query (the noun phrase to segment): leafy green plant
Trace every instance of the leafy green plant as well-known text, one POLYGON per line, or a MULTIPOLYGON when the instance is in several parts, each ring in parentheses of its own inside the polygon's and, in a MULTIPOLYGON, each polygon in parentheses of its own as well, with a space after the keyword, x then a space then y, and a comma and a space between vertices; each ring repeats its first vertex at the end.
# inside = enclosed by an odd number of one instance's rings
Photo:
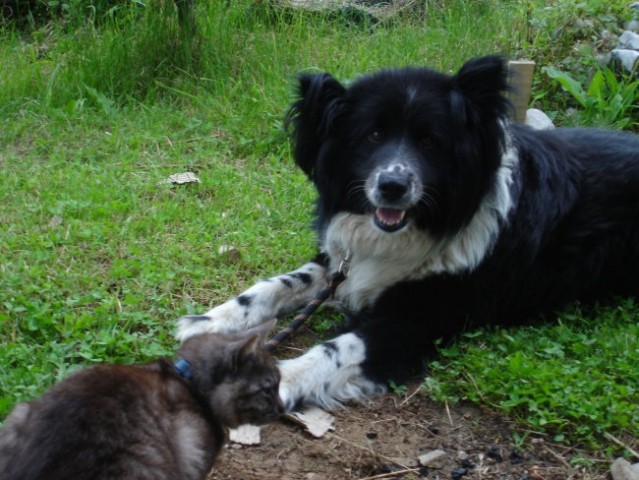
MULTIPOLYGON (((535 0, 526 0, 517 4, 527 21, 522 25, 518 39, 518 53, 521 57, 534 60, 538 66, 533 84, 533 104, 553 117, 562 117, 562 113, 571 105, 570 99, 560 93, 562 88, 556 81, 543 73, 543 67, 552 67, 567 72, 577 81, 583 85, 587 84, 592 73, 599 65, 598 56, 609 53, 615 45, 614 38, 622 32, 622 25, 631 18, 631 10, 627 8, 628 2, 621 0, 588 0, 576 2, 571 0, 555 0, 543 2, 535 0), (601 32, 609 32, 606 37, 601 32)), ((565 119, 573 122, 577 119, 565 119)))
POLYGON ((402 395, 408 392, 408 387, 404 384, 397 384, 395 381, 391 380, 389 382, 389 386, 392 392, 397 395, 402 395))
POLYGON ((639 361, 639 326, 636 321, 637 305, 631 300, 626 300, 616 307, 599 308, 587 316, 580 311, 560 314, 558 324, 523 328, 515 330, 498 329, 476 332, 452 346, 442 349, 442 360, 430 364, 430 375, 423 384, 432 396, 443 400, 452 401, 463 399, 490 404, 517 417, 521 423, 535 430, 548 433, 555 441, 601 448, 607 441, 603 433, 639 435, 639 378, 636 374, 634 365, 639 361))
POLYGON ((564 90, 571 94, 580 107, 578 123, 584 125, 593 125, 620 128, 626 128, 637 123, 637 103, 639 99, 639 79, 629 75, 619 77, 609 68, 603 68, 597 69, 586 90, 583 86, 569 74, 550 67, 546 67, 542 70, 550 77, 558 82, 564 90))
POLYGON ((523 51, 527 52, 529 58, 533 58, 541 65, 560 63, 565 66, 577 66, 589 61, 581 56, 584 47, 590 47, 590 61, 596 51, 595 44, 601 43, 593 40, 598 38, 603 30, 614 33, 619 33, 619 26, 623 21, 631 19, 631 12, 624 0, 588 0, 576 2, 572 0, 557 0, 547 1, 528 0, 517 3, 517 7, 523 10, 527 21, 521 31, 520 41, 523 51))

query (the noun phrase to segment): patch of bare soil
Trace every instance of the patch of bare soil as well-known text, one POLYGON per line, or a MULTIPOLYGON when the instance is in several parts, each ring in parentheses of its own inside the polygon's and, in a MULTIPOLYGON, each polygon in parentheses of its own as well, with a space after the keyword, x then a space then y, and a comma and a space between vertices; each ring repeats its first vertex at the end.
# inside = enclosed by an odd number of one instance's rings
MULTIPOLYGON (((569 461, 578 451, 549 443, 540 435, 532 434, 524 445, 518 448, 512 441, 515 428, 509 420, 485 409, 466 404, 448 406, 431 400, 419 390, 416 383, 405 395, 388 394, 367 405, 350 405, 342 411, 332 412, 335 416, 334 430, 321 438, 314 438, 301 427, 285 420, 263 428, 261 445, 248 447, 231 444, 224 450, 208 480, 352 480, 392 479, 529 480, 602 480, 608 476, 572 468, 569 461), (420 456, 438 449, 446 453, 443 457, 425 467, 417 462, 420 456)), ((599 463, 599 472, 607 469, 606 463, 599 463)))

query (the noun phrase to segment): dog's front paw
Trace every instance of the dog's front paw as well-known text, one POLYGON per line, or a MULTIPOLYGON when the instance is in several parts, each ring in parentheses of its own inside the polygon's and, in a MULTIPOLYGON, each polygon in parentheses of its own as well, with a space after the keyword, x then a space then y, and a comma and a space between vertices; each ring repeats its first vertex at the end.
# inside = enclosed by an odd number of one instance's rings
POLYGON ((385 385, 373 381, 363 373, 362 364, 366 359, 366 349, 363 340, 354 333, 347 333, 312 348, 300 357, 283 360, 278 363, 281 379, 279 391, 281 399, 288 411, 303 404, 312 404, 328 410, 335 409, 348 401, 365 402, 374 396, 385 392, 385 385))
POLYGON ((286 383, 281 381, 279 387, 279 396, 283 406, 285 413, 291 412, 297 408, 299 403, 301 403, 293 391, 293 385, 286 383))
POLYGON ((306 405, 315 405, 327 410, 334 410, 342 404, 331 395, 330 380, 324 374, 326 369, 319 365, 311 350, 311 355, 306 355, 297 358, 280 361, 278 366, 281 376, 279 391, 280 398, 284 406, 286 413, 306 405))
POLYGON ((178 321, 178 330, 176 337, 179 341, 183 341, 192 336, 204 333, 233 333, 243 330, 247 328, 245 311, 240 303, 235 300, 232 300, 214 308, 205 314, 199 315, 188 315, 181 317, 178 321))
POLYGON ((176 336, 178 341, 182 342, 193 336, 208 332, 215 333, 215 323, 212 317, 205 315, 187 315, 178 319, 178 328, 176 336))

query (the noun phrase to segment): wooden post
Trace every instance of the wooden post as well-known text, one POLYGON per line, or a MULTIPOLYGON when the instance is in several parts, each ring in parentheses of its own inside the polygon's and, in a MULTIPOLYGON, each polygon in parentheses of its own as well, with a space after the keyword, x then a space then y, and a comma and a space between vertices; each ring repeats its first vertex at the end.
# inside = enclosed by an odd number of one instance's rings
POLYGON ((526 119, 526 113, 530 100, 532 81, 535 65, 534 61, 519 60, 515 61, 509 61, 509 71, 510 83, 512 90, 509 95, 509 97, 513 105, 515 113, 515 122, 520 123, 525 123, 526 119))

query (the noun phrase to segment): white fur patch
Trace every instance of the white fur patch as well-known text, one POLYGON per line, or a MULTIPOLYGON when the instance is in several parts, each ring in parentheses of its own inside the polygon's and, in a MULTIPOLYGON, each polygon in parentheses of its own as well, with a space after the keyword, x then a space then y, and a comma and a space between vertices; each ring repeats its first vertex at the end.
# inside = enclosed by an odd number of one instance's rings
POLYGON ((310 262, 294 271, 259 282, 238 296, 214 308, 202 315, 183 316, 178 322, 177 340, 183 341, 192 336, 206 332, 219 333, 231 333, 245 330, 277 317, 288 314, 310 301, 327 282, 325 269, 320 265, 310 262))
POLYGON ((353 333, 348 333, 339 336, 328 342, 315 346, 303 355, 297 358, 280 361, 279 368, 281 373, 280 396, 287 410, 292 409, 298 401, 302 400, 306 403, 312 404, 328 409, 332 409, 347 401, 363 401, 375 394, 380 394, 386 391, 385 386, 372 382, 362 374, 361 365, 366 357, 365 345, 361 338, 353 333))
POLYGON ((0 436, 0 450, 7 446, 13 446, 24 433, 23 430, 28 423, 29 415, 32 410, 30 404, 26 402, 16 405, 4 422, 2 433, 0 436))
POLYGON ((322 248, 330 257, 330 270, 336 270, 348 251, 351 255, 350 273, 347 280, 338 287, 336 296, 352 309, 357 310, 374 302, 383 291, 399 281, 420 279, 436 273, 457 273, 475 268, 492 249, 500 230, 500 223, 506 220, 515 202, 512 195, 513 174, 518 164, 518 155, 514 147, 508 142, 500 167, 497 172, 492 190, 488 192, 469 224, 454 237, 441 239, 433 237, 426 231, 420 230, 412 223, 402 230, 391 233, 384 232, 375 226, 370 215, 340 213, 332 219, 325 233, 322 248))
POLYGON ((383 207, 387 206, 391 208, 402 209, 407 209, 419 202, 423 187, 421 182, 416 174, 415 169, 401 160, 405 147, 401 143, 398 153, 398 160, 393 161, 383 167, 376 169, 365 182, 365 193, 369 201, 373 205, 377 207, 383 207), (408 189, 401 200, 396 200, 390 203, 385 201, 379 189, 380 178, 384 175, 399 175, 406 178, 406 182, 408 189))
POLYGON ((173 443, 180 451, 178 458, 182 471, 187 476, 184 478, 199 478, 206 466, 206 460, 210 454, 206 449, 205 443, 203 439, 202 430, 207 426, 202 424, 202 419, 191 414, 183 415, 178 416, 175 426, 175 431, 173 435, 173 443))

